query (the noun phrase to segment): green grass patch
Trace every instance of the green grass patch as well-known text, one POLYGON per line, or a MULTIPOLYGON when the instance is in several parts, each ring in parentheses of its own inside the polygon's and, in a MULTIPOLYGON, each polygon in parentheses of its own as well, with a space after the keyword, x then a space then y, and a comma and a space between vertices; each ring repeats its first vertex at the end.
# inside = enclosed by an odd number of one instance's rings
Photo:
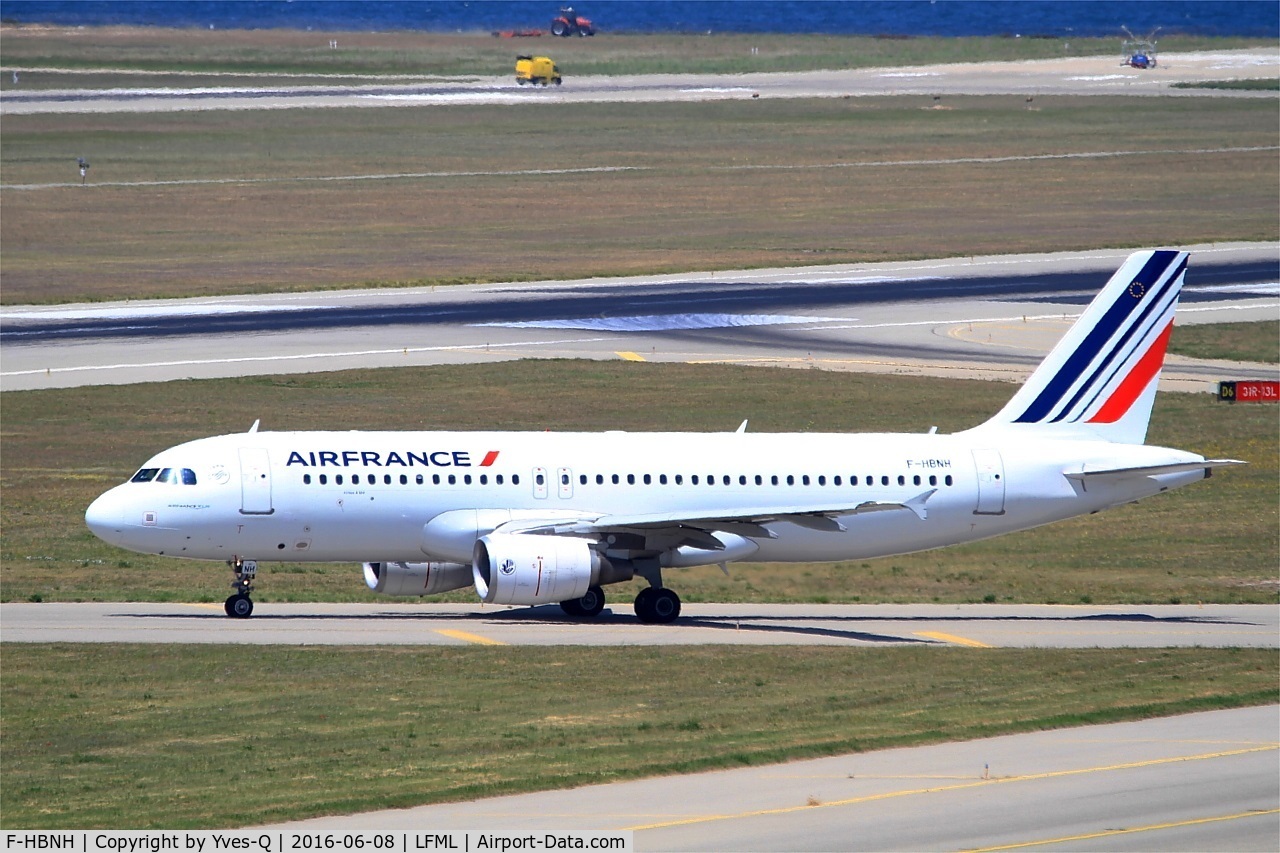
POLYGON ((1212 89, 1258 91, 1280 91, 1280 79, 1274 78, 1257 78, 1257 79, 1223 80, 1173 83, 1170 88, 1189 89, 1212 89))
POLYGON ((1173 354, 1203 359, 1221 359, 1270 363, 1280 363, 1280 321, 1262 321, 1249 323, 1229 323, 1179 326, 1171 339, 1169 350, 1173 354))
POLYGON ((1275 702, 1277 658, 1275 650, 1027 650, 770 648, 482 649, 381 647, 325 648, 256 646, 250 656, 238 647, 203 645, 5 645, 1 682, 4 828, 216 828, 422 804, 917 744, 1275 702))
MULTIPOLYGON (((986 382, 728 366, 569 361, 521 361, 508 363, 340 372, 4 393, 0 471, 0 600, 222 601, 231 574, 221 565, 124 552, 95 539, 83 524, 83 510, 97 494, 129 477, 153 453, 193 438, 243 431, 261 417, 264 429, 443 429, 729 431, 748 417, 752 431, 808 432, 955 431, 979 424, 1006 403, 1015 386, 986 382)), ((867 561, 802 564, 734 564, 727 579, 715 567, 668 572, 667 579, 687 601, 976 602, 1080 603, 1277 602, 1280 543, 1280 430, 1273 407, 1221 405, 1211 395, 1165 394, 1158 397, 1148 442, 1251 463, 1219 473, 1210 481, 1104 513, 982 542, 925 553, 867 561)), ((258 601, 373 601, 355 565, 263 563, 259 578, 258 601)), ((613 601, 628 599, 635 591, 626 585, 609 589, 613 601)), ((474 601, 464 589, 445 600, 474 601)))

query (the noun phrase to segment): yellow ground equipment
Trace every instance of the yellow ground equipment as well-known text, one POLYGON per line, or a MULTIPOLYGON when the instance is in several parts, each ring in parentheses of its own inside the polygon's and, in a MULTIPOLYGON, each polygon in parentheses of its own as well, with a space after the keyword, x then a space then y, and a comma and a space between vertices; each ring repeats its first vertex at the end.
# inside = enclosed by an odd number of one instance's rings
POLYGON ((543 56, 518 56, 516 63, 516 80, 519 85, 529 84, 547 86, 550 82, 559 85, 563 82, 559 69, 550 58, 543 56))

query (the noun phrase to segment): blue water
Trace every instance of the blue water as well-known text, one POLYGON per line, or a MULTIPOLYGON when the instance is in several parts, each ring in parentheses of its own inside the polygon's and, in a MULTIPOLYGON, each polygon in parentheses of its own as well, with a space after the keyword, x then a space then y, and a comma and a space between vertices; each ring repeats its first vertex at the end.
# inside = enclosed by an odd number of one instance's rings
MULTIPOLYGON (((1161 36, 1177 33, 1280 38, 1280 3, 1275 0, 1114 0, 924 0, 772 2, 761 0, 603 0, 575 4, 579 13, 590 17, 600 32, 764 32, 888 35, 935 35, 1120 36, 1122 24, 1141 35, 1162 26, 1161 36)), ((381 2, 326 0, 188 0, 184 2, 143 2, 135 0, 0 0, 0 17, 6 21, 85 25, 119 24, 230 29, 288 28, 339 31, 417 30, 434 31, 487 31, 534 28, 547 29, 560 4, 551 2, 381 2)))

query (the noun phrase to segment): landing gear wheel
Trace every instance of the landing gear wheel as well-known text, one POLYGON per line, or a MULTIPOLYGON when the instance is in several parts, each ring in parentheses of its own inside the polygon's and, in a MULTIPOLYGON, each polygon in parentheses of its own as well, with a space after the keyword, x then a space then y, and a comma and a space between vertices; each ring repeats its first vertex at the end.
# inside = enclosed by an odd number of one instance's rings
POLYGON ((591 586, 585 595, 577 599, 572 599, 560 602, 561 609, 570 616, 592 618, 598 615, 603 610, 605 603, 605 596, 600 586, 591 586))
POLYGON ((672 622, 679 616, 681 609, 681 602, 679 597, 673 590, 665 589, 656 590, 651 602, 650 607, 656 623, 664 624, 672 622))
POLYGON ((583 597, 577 600, 583 616, 594 617, 599 615, 602 611, 605 605, 605 596, 602 589, 598 586, 591 586, 583 597))
POLYGON ((253 604, 252 600, 248 595, 242 594, 237 594, 228 598, 224 605, 224 609, 227 615, 233 618, 247 618, 252 614, 253 608, 253 604))
POLYGON ((225 601, 224 610, 229 617, 236 618, 248 618, 253 612, 253 603, 250 596, 253 591, 253 582, 256 576, 258 562, 237 557, 227 562, 235 574, 235 580, 231 586, 236 592, 225 601))
POLYGON ((634 599, 634 608, 636 615, 641 622, 650 623, 654 621, 652 607, 652 599, 655 591, 652 587, 641 590, 634 599))
POLYGON ((681 605, 679 597, 674 591, 665 588, 657 589, 651 587, 643 590, 637 595, 634 604, 636 615, 642 622, 656 624, 666 624, 674 621, 680 615, 681 605))

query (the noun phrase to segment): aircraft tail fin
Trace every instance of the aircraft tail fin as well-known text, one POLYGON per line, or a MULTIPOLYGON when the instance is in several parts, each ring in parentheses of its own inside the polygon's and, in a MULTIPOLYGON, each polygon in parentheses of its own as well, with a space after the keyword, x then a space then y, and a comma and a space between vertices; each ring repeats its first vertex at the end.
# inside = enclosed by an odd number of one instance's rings
POLYGON ((1009 428, 1132 444, 1144 442, 1187 263, 1187 252, 1156 250, 1132 254, 1000 413, 976 429, 1009 428))

